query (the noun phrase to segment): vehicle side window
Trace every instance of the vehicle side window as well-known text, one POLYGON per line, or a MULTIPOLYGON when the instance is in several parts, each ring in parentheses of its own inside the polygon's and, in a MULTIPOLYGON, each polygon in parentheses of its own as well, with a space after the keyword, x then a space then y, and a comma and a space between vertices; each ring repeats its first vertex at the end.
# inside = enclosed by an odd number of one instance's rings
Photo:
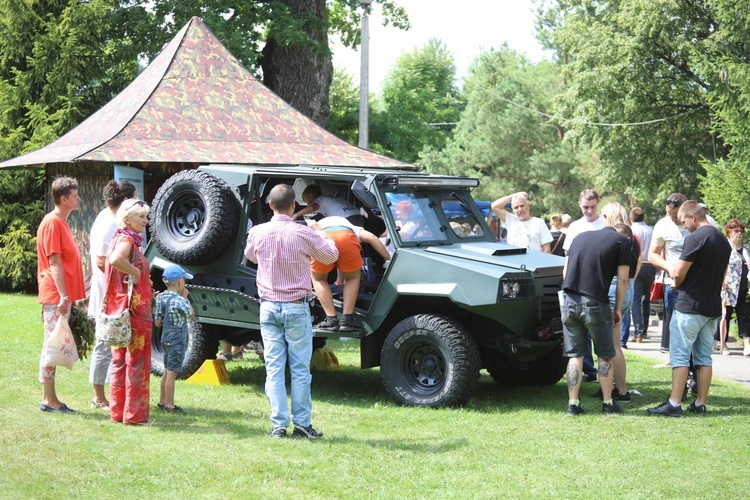
POLYGON ((399 235, 402 241, 441 241, 447 239, 445 233, 441 230, 441 226, 429 199, 425 197, 420 197, 413 194, 386 193, 386 197, 389 202, 390 210, 396 225, 399 229, 399 235))
POLYGON ((467 209, 464 204, 454 199, 445 199, 441 201, 442 209, 448 219, 451 228, 456 235, 460 238, 466 238, 480 236, 484 234, 481 224, 476 219, 467 209))

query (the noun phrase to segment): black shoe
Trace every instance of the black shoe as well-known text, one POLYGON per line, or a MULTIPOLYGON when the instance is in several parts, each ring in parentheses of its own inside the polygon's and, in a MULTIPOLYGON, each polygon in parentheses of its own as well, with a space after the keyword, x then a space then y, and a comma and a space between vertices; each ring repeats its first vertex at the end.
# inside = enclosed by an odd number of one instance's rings
POLYGON ((614 401, 621 402, 630 402, 631 400, 631 395, 630 391, 625 391, 624 395, 620 393, 619 392, 616 388, 613 391, 612 396, 614 401))
POLYGON ((603 403, 602 408, 602 414, 608 415, 609 414, 621 413, 622 412, 621 408, 617 403, 613 401, 610 405, 610 403, 603 403))
POLYGON ((569 416, 576 416, 584 413, 584 411, 580 405, 569 404, 566 411, 566 415, 569 416))
POLYGON ((603 398, 603 394, 601 388, 600 388, 590 397, 597 398, 600 400, 604 399, 603 398))
POLYGON ((682 407, 680 406, 675 407, 671 405, 670 401, 666 400, 664 403, 657 407, 647 409, 648 414, 652 415, 674 417, 681 417, 683 412, 682 407))
POLYGON ((695 401, 689 405, 687 409, 689 411, 696 414, 704 415, 708 413, 705 405, 697 405, 695 401))
POLYGON ((597 376, 595 373, 594 375, 585 373, 582 378, 582 382, 585 383, 589 382, 593 382, 597 381, 597 376))
POLYGON ((186 415, 188 413, 187 412, 177 405, 171 408, 165 405, 163 408, 164 412, 182 415, 186 415))
POLYGON ((323 432, 318 430, 314 429, 312 425, 305 427, 300 426, 295 424, 294 430, 292 434, 292 438, 298 438, 317 439, 323 437, 323 432))
POLYGON ((688 378, 687 383, 687 387, 689 391, 693 396, 697 396, 697 382, 694 377, 693 378, 692 376, 688 378))
POLYGON ((57 413, 75 413, 75 410, 71 409, 64 404, 61 404, 60 408, 56 409, 50 406, 46 405, 42 403, 39 407, 40 410, 44 412, 57 413))
POLYGON ((315 329, 322 330, 331 331, 335 331, 339 330, 339 321, 337 317, 328 317, 328 315, 325 319, 316 325, 315 324, 315 329))
POLYGON ((343 315, 340 320, 339 325, 339 331, 347 332, 354 331, 363 331, 364 328, 360 319, 352 315, 343 315))
POLYGON ((286 437, 287 436, 287 432, 286 428, 282 427, 275 427, 271 430, 270 434, 272 438, 277 439, 282 439, 286 437))
POLYGON ((628 349, 628 348, 627 344, 621 344, 621 348, 624 349, 628 349))

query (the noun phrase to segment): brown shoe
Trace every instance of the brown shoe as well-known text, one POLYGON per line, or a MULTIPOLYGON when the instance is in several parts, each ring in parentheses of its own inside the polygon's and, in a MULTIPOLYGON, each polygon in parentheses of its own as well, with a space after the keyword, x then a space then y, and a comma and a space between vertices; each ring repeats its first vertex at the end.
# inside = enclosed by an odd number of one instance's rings
POLYGON ((635 343, 641 343, 643 342, 643 338, 639 337, 637 337, 634 339, 635 343))

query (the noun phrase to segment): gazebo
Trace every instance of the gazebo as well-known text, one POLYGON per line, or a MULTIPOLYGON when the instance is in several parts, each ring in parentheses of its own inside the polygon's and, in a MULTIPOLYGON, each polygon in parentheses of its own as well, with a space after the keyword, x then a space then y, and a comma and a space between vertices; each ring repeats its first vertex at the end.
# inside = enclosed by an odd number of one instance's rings
POLYGON ((107 104, 68 133, 41 149, 0 163, 0 168, 45 168, 48 180, 61 175, 78 178, 82 200, 79 212, 71 215, 69 222, 84 255, 88 255, 88 232, 98 211, 102 208, 101 193, 104 186, 112 177, 114 166, 134 167, 144 171, 145 200, 150 200, 167 177, 177 171, 211 163, 364 167, 371 168, 413 168, 413 166, 351 145, 333 135, 297 111, 258 81, 224 46, 199 18, 193 17, 132 83, 107 104))

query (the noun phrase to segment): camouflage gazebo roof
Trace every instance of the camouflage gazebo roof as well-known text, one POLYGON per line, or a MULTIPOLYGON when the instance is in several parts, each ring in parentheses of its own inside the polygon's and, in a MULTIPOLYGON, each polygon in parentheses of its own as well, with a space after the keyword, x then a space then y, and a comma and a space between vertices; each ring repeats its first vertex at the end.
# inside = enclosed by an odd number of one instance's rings
POLYGON ((54 142, 34 152, 0 163, 0 167, 43 166, 50 163, 87 161, 104 162, 159 162, 232 163, 270 165, 309 165, 363 167, 409 167, 409 165, 353 146, 334 136, 297 111, 259 82, 223 45, 198 17, 193 17, 143 72, 115 98, 75 128, 54 142))

